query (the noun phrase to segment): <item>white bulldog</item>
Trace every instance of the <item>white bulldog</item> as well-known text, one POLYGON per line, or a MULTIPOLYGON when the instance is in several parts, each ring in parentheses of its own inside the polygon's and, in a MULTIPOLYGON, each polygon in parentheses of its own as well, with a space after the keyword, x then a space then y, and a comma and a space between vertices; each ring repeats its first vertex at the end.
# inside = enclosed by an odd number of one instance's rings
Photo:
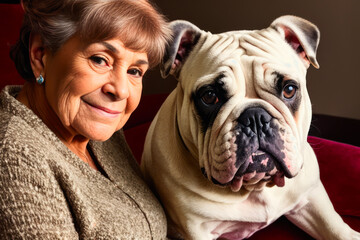
POLYGON ((158 195, 167 213, 169 224, 169 237, 189 239, 241 239, 250 237, 256 231, 267 226, 283 215, 316 239, 360 239, 360 234, 351 229, 335 211, 320 180, 318 164, 314 153, 307 140, 312 114, 311 105, 306 87, 306 71, 311 64, 318 69, 316 54, 320 36, 318 28, 306 20, 293 16, 284 16, 277 19, 266 29, 255 31, 237 31, 215 34, 203 31, 187 21, 175 21, 171 23, 174 39, 169 45, 161 68, 163 77, 173 74, 178 80, 178 85, 164 103, 151 125, 146 139, 141 168, 150 185, 158 195))

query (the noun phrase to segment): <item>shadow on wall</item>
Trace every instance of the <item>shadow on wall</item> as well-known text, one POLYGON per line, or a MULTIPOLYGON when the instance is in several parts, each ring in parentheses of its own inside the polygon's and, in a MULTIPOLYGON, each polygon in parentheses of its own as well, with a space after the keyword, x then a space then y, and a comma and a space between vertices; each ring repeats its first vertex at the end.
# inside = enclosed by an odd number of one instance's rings
MULTIPOLYGON (((216 33, 233 30, 256 29, 266 28, 277 17, 288 14, 299 16, 309 20, 317 25, 322 33, 317 57, 321 67, 318 71, 311 67, 308 72, 308 89, 313 105, 314 113, 351 118, 360 120, 360 81, 358 71, 360 64, 360 49, 357 44, 360 37, 360 16, 358 12, 360 8, 360 0, 346 0, 342 1, 332 0, 325 1, 315 0, 304 0, 300 2, 283 0, 266 1, 262 0, 254 0, 250 1, 236 0, 219 1, 215 0, 184 0, 180 1, 152 0, 169 20, 184 19, 192 22, 202 29, 216 33)), ((157 69, 153 69, 148 75, 144 83, 144 94, 161 93, 170 92, 176 85, 176 80, 172 78, 162 79, 157 69)))

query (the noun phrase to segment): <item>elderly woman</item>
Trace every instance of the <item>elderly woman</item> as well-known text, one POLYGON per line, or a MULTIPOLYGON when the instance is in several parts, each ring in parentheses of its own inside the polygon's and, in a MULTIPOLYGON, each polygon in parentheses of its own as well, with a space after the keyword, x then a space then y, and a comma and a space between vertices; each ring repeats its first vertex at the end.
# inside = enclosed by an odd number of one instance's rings
POLYGON ((160 205, 142 180, 135 162, 120 130, 138 105, 142 89, 142 79, 148 68, 157 64, 162 56, 170 33, 162 16, 145 0, 23 0, 22 4, 25 14, 19 41, 12 51, 12 57, 21 76, 27 80, 22 88, 7 86, 0 94, 0 238, 53 239, 113 239, 161 239, 166 237, 166 220, 160 205))

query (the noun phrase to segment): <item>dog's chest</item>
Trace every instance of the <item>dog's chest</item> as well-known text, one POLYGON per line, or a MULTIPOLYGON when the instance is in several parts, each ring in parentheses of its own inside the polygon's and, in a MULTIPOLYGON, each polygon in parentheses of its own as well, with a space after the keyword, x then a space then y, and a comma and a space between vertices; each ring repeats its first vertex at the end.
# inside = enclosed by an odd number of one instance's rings
POLYGON ((256 223, 247 222, 225 221, 223 222, 218 223, 218 225, 211 233, 215 235, 216 236, 220 236, 217 238, 223 239, 227 239, 231 240, 238 239, 244 239, 249 237, 255 233, 257 231, 267 226, 269 224, 264 223, 260 223, 254 222, 256 223))
POLYGON ((276 192, 276 197, 272 194, 265 194, 267 193, 250 195, 247 199, 237 203, 231 204, 227 204, 221 207, 217 206, 207 207, 207 209, 214 209, 213 218, 207 222, 202 224, 200 224, 206 228, 205 232, 211 233, 213 239, 243 239, 249 237, 259 230, 266 227, 277 219, 286 212, 294 208, 298 204, 303 205, 302 200, 298 203, 291 203, 284 198, 284 195, 276 192), (222 217, 218 217, 220 213, 222 217))

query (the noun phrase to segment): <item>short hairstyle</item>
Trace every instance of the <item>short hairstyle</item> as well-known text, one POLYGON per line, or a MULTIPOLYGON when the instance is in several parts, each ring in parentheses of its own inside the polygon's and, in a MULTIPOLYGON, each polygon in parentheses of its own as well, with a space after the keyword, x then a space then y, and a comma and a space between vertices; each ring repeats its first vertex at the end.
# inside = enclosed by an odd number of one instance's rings
POLYGON ((34 33, 40 35, 45 48, 48 48, 53 54, 68 40, 77 33, 82 41, 89 44, 110 39, 117 37, 123 42, 126 47, 134 51, 142 51, 147 53, 149 61, 150 67, 157 65, 160 61, 165 51, 166 42, 171 38, 171 34, 165 19, 147 0, 22 0, 22 4, 25 13, 18 42, 12 48, 10 54, 11 58, 15 63, 16 69, 24 79, 30 80, 35 78, 31 68, 29 56, 29 42, 30 34, 34 33))

